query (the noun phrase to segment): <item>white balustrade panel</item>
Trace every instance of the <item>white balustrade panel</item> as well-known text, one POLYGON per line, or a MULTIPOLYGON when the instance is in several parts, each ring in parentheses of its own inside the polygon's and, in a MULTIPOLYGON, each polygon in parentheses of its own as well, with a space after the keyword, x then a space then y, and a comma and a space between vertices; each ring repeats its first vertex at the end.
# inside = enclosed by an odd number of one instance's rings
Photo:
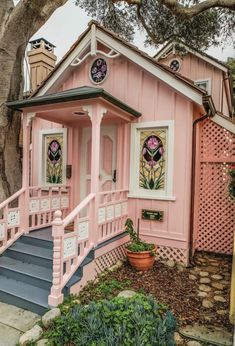
POLYGON ((128 213, 128 206, 127 202, 123 202, 122 205, 122 215, 127 215, 128 213))
POLYGON ((37 199, 32 199, 31 201, 30 199, 29 206, 29 211, 32 212, 39 212, 39 200, 37 199))
POLYGON ((60 209, 60 198, 52 198, 51 201, 51 209, 55 210, 56 209, 60 209))
POLYGON ((5 237, 5 223, 0 223, 0 239, 4 239, 5 237))
POLYGON ((45 199, 41 199, 40 208, 41 211, 50 211, 50 199, 48 198, 43 198, 45 199))
POLYGON ((105 207, 100 207, 98 210, 98 223, 101 224, 105 222, 106 220, 106 214, 105 207))
POLYGON ((106 219, 109 221, 113 219, 114 217, 114 206, 113 205, 109 205, 107 208, 107 215, 106 219))
POLYGON ((76 255, 77 247, 77 238, 75 237, 71 237, 69 238, 65 238, 64 241, 64 251, 63 255, 64 259, 66 259, 70 257, 72 257, 76 255))
POLYGON ((85 221, 78 223, 78 240, 81 240, 88 239, 89 235, 89 223, 88 221, 85 221))
POLYGON ((115 207, 115 216, 116 218, 121 216, 122 212, 121 208, 121 204, 116 204, 115 207))
POLYGON ((66 196, 65 196, 61 198, 61 207, 62 209, 67 208, 68 208, 69 204, 69 198, 66 196))
POLYGON ((16 211, 12 211, 8 212, 7 219, 7 223, 8 227, 12 227, 19 226, 20 224, 20 214, 18 210, 16 211))

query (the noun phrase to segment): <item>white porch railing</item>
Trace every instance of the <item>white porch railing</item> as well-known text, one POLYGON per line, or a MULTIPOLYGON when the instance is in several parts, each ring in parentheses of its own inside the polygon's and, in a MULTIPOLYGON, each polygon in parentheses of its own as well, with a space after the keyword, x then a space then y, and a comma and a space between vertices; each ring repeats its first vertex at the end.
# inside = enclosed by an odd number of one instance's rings
POLYGON ((70 206, 70 187, 63 185, 58 186, 42 187, 41 186, 25 188, 20 189, 20 190, 0 204, 0 254, 2 253, 18 239, 22 235, 36 229, 51 226, 54 216, 55 211, 60 208, 64 217, 68 214, 70 206))
POLYGON ((121 190, 117 191, 102 192, 97 194, 91 193, 62 221, 62 214, 59 210, 55 212, 55 218, 52 224, 52 234, 54 243, 53 262, 53 284, 49 298, 49 305, 56 306, 63 301, 63 296, 62 291, 64 287, 69 280, 90 251, 94 246, 123 232, 128 211, 127 198, 128 190, 121 190))
POLYGON ((62 215, 62 212, 58 210, 55 213, 55 218, 52 224, 52 234, 54 243, 53 252, 53 284, 49 298, 49 305, 56 306, 63 301, 63 297, 62 290, 94 245, 93 240, 92 224, 93 218, 90 216, 94 209, 95 195, 91 193, 63 220, 61 219, 62 215))
POLYGON ((59 209, 62 211, 62 217, 65 218, 69 211, 70 205, 70 187, 63 185, 59 185, 55 186, 44 187, 38 186, 29 187, 29 230, 33 230, 44 227, 51 226, 54 216, 55 211, 59 209))
POLYGON ((26 189, 22 188, 17 192, 6 200, 0 204, 0 254, 2 253, 10 246, 25 232, 27 232, 27 221, 25 217, 25 207, 24 209, 25 201, 25 193, 26 189))
POLYGON ((99 199, 100 197, 98 212, 98 243, 100 243, 111 238, 120 233, 123 232, 126 219, 127 219, 128 209, 127 198, 128 190, 116 190, 118 191, 99 192, 99 199))

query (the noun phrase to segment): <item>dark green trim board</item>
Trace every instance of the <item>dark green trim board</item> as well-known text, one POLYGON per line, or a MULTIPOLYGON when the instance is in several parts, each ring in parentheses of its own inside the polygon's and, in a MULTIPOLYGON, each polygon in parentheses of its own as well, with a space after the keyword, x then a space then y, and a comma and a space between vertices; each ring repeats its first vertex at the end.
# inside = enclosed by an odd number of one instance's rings
POLYGON ((26 99, 8 102, 5 104, 10 108, 16 110, 21 110, 25 108, 36 106, 54 104, 67 102, 79 100, 84 100, 91 99, 102 98, 107 101, 123 110, 127 112, 135 117, 140 117, 141 113, 130 107, 101 88, 95 87, 84 86, 82 87, 76 88, 60 92, 42 96, 34 97, 26 99))

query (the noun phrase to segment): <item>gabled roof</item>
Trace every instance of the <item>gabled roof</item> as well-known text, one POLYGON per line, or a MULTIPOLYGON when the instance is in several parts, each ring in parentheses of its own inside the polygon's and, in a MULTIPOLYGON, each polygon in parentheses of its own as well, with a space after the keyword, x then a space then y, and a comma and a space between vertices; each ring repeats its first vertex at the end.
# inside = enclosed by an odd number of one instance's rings
POLYGON ((75 58, 85 50, 89 44, 93 44, 98 41, 124 56, 161 80, 194 102, 200 105, 203 105, 202 97, 206 92, 198 87, 189 79, 184 77, 178 73, 174 72, 169 68, 158 62, 153 58, 141 51, 133 45, 127 42, 112 32, 104 28, 94 21, 91 21, 88 28, 78 39, 62 59, 39 87, 33 94, 33 96, 41 96, 48 92, 53 85, 60 80, 67 69, 72 68, 71 65, 75 58))
POLYGON ((184 47, 187 51, 193 54, 214 66, 220 69, 225 72, 228 72, 229 70, 228 66, 224 63, 217 59, 211 56, 206 53, 195 48, 190 45, 187 44, 178 38, 177 39, 176 37, 169 40, 154 56, 154 58, 158 61, 163 55, 172 50, 175 44, 179 44, 179 45, 184 47))
POLYGON ((38 106, 47 104, 53 104, 65 102, 69 102, 77 100, 81 100, 94 99, 101 98, 109 102, 125 111, 134 116, 137 117, 141 116, 141 113, 130 107, 118 99, 114 97, 108 93, 102 88, 96 87, 83 86, 83 87, 76 88, 60 92, 42 96, 35 96, 27 99, 10 102, 6 103, 8 107, 14 109, 21 110, 28 107, 38 106))

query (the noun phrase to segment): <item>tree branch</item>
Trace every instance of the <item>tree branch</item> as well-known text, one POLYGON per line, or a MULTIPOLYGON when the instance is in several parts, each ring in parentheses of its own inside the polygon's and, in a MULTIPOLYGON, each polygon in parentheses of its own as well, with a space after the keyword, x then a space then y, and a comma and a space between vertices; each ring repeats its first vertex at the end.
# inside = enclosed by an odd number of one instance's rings
POLYGON ((1 22, 0 30, 3 27, 11 12, 14 8, 14 5, 13 0, 2 0, 0 3, 0 24, 1 22))
MULTIPOLYGON (((179 3, 179 0, 155 0, 162 4, 166 6, 173 14, 177 16, 184 17, 185 19, 189 19, 211 8, 213 8, 217 7, 231 9, 229 10, 235 11, 235 0, 206 0, 198 3, 198 4, 187 7, 179 3)), ((136 5, 141 6, 142 1, 140 0, 124 0, 125 1, 126 2, 130 5, 136 5)), ((122 1, 124 1, 122 0, 112 0, 114 3, 122 1)))
POLYGON ((181 5, 178 0, 161 0, 161 3, 170 9, 173 14, 189 19, 203 12, 212 8, 218 7, 225 8, 235 11, 235 0, 206 0, 198 3, 198 4, 188 7, 181 5))
POLYGON ((141 6, 139 5, 137 5, 137 16, 139 20, 143 26, 148 35, 152 40, 155 44, 162 44, 166 42, 166 40, 168 40, 174 35, 170 35, 169 37, 162 39, 162 40, 153 33, 150 29, 141 13, 141 6))

